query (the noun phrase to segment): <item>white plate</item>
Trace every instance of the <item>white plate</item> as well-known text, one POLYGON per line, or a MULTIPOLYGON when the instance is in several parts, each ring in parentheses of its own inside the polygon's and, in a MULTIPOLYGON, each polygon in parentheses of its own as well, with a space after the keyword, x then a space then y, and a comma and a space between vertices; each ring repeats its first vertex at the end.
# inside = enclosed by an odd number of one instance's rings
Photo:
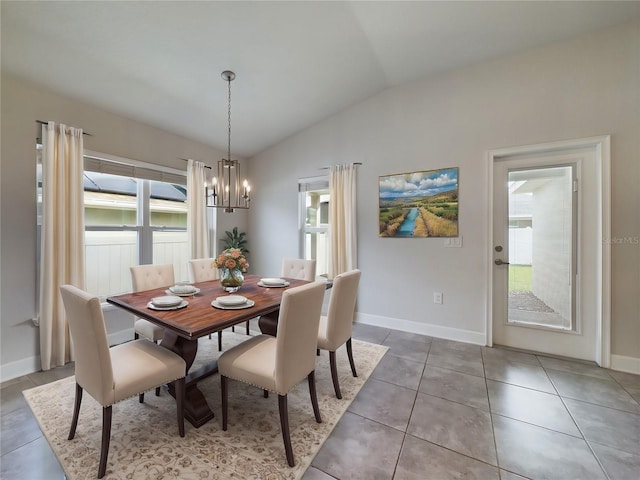
POLYGON ((265 285, 272 286, 279 286, 283 285, 288 282, 281 278, 261 278, 261 282, 265 285))
POLYGON ((170 295, 173 295, 181 297, 186 297, 193 296, 199 293, 200 289, 194 286, 195 290, 189 293, 180 293, 174 292, 170 289, 169 289, 164 292, 170 295))
POLYGON ((238 305, 222 305, 215 300, 211 302, 212 306, 219 309, 228 309, 232 310, 239 309, 243 309, 253 307, 255 304, 255 302, 251 300, 247 300, 245 303, 238 305))
POLYGON ((148 303, 147 306, 150 309, 160 311, 167 311, 180 309, 186 307, 189 303, 185 300, 181 299, 180 303, 176 305, 165 307, 160 307, 155 305, 151 302, 148 303))
POLYGON ((170 307, 178 305, 183 301, 179 296, 171 295, 165 296, 155 297, 151 299, 151 302, 154 306, 163 308, 166 307, 170 307))
POLYGON ((269 288, 279 288, 286 287, 290 285, 290 283, 286 281, 284 283, 280 284, 266 284, 261 281, 260 281, 256 284, 259 286, 269 288))
POLYGON ((217 297, 215 300, 218 304, 226 306, 235 306, 244 304, 247 302, 247 298, 243 296, 237 295, 230 295, 226 296, 217 297))
POLYGON ((169 288, 172 294, 177 295, 188 295, 195 294, 196 290, 198 290, 195 286, 191 285, 175 285, 169 288))

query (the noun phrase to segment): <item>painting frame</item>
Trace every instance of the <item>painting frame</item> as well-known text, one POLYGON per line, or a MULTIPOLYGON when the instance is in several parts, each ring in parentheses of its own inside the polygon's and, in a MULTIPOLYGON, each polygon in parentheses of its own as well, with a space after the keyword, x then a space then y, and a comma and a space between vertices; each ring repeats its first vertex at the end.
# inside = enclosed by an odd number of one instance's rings
POLYGON ((382 238, 447 238, 459 236, 458 214, 459 210, 458 194, 459 190, 459 167, 448 167, 436 169, 384 175, 379 176, 378 214, 379 224, 378 236, 382 238))

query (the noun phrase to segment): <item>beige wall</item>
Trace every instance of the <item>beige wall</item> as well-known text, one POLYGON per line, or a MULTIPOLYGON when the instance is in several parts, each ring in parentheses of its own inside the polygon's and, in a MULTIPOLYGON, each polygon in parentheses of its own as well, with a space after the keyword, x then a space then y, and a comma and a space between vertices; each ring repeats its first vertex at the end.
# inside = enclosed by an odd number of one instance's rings
POLYGON ((485 337, 487 293, 487 255, 488 181, 487 152, 493 149, 612 134, 612 237, 632 242, 612 244, 612 353, 625 358, 640 371, 640 138, 640 24, 634 23, 482 64, 388 90, 307 129, 252 159, 252 175, 259 180, 249 218, 250 235, 261 240, 252 250, 257 271, 276 272, 280 257, 298 253, 296 183, 299 177, 319 175, 323 166, 337 163, 362 162, 358 175, 358 231, 359 267, 363 270, 358 305, 359 320, 418 332, 476 342, 485 337), (378 177, 382 175, 459 166, 460 204, 459 222, 463 248, 444 248, 442 239, 399 239, 377 238, 378 177), (444 304, 435 306, 432 301, 433 291, 444 292, 444 304))
MULTIPOLYGON (((35 120, 52 120, 79 127, 93 135, 84 137, 84 145, 86 149, 179 169, 186 170, 186 162, 180 158, 192 158, 210 163, 224 157, 224 152, 203 144, 105 111, 52 93, 45 88, 25 83, 17 79, 3 74, 1 80, 1 162, 0 167, 1 193, 0 289, 1 363, 4 372, 20 371, 37 362, 39 351, 38 330, 30 320, 36 313, 35 291, 36 255, 35 141, 39 131, 35 120)), ((236 216, 232 219, 220 212, 219 227, 222 232, 237 223, 244 229, 246 215, 236 216)), ((117 331, 121 326, 108 323, 108 330, 117 331)))

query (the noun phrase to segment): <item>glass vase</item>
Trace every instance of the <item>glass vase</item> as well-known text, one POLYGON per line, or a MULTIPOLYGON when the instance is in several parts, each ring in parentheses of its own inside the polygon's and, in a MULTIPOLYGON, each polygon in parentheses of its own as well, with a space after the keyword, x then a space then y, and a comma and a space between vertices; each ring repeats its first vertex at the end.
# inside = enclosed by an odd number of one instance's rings
POLYGON ((226 269, 221 269, 220 283, 224 290, 230 293, 236 292, 242 286, 244 279, 242 272, 238 269, 228 269, 224 268, 226 269))

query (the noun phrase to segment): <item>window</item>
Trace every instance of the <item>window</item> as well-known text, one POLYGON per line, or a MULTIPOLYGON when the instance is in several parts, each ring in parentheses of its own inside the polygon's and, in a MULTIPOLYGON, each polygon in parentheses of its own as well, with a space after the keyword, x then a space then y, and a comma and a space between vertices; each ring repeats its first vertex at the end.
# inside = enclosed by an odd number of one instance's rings
POLYGON ((303 259, 316 259, 316 275, 321 276, 326 276, 328 271, 329 247, 329 207, 330 197, 327 177, 317 177, 299 180, 301 243, 300 251, 303 259))
POLYGON ((103 298, 132 290, 129 266, 152 263, 157 264, 170 263, 174 265, 176 280, 188 279, 187 266, 188 261, 187 214, 185 176, 147 168, 107 161, 91 157, 85 157, 85 238, 86 284, 87 290, 103 298))
MULTIPOLYGON (((108 296, 131 291, 132 287, 129 266, 151 263, 162 264, 171 262, 174 266, 176 280, 187 279, 188 248, 187 227, 186 178, 183 172, 151 166, 137 162, 127 163, 125 159, 112 160, 85 154, 84 177, 85 244, 85 270, 86 290, 104 299, 108 296)), ((38 233, 41 225, 41 194, 42 188, 41 161, 38 165, 38 233)))

